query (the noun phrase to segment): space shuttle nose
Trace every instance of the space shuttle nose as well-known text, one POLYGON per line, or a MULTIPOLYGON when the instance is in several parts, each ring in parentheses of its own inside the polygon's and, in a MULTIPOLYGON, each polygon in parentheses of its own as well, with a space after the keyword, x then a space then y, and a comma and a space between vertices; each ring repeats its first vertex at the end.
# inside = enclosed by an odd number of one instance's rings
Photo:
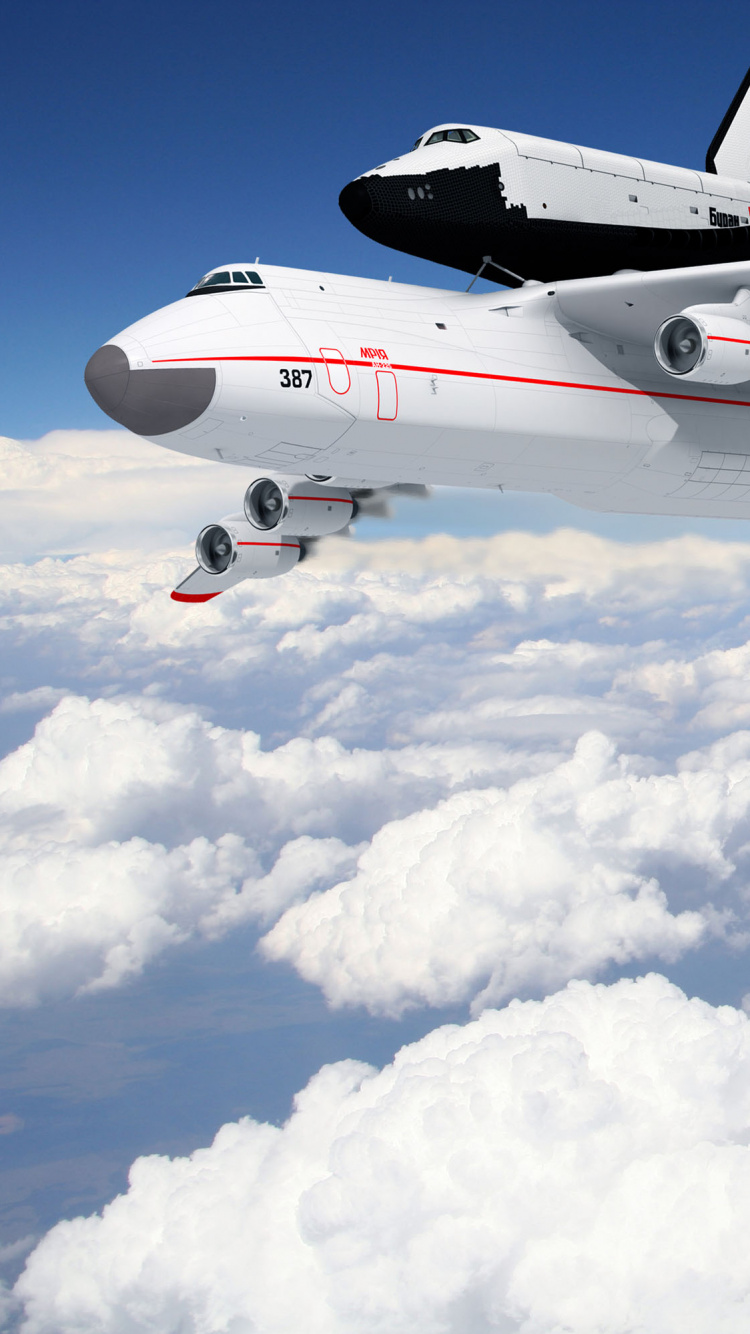
POLYGON ((110 417, 136 434, 151 437, 179 430, 196 420, 210 404, 216 388, 216 371, 211 367, 182 367, 131 369, 128 358, 118 345, 111 343, 99 348, 89 360, 84 375, 88 390, 99 407, 110 417))
POLYGON ((346 217, 355 226, 359 225, 372 211, 372 200, 366 182, 361 178, 348 183, 341 192, 339 198, 339 206, 346 217))

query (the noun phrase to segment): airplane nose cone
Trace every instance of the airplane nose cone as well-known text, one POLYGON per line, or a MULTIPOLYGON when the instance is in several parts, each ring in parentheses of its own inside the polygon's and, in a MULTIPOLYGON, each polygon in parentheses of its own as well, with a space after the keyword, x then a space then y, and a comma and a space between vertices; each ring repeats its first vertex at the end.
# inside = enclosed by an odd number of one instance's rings
POLYGON ((136 434, 150 437, 169 433, 181 429, 196 420, 210 404, 216 388, 216 373, 213 368, 195 367, 131 369, 126 354, 115 344, 106 344, 97 350, 89 360, 84 375, 87 387, 94 400, 107 415, 136 434))
POLYGON ((358 179, 347 184, 341 192, 339 198, 339 206, 346 217, 353 225, 357 226, 366 219, 372 211, 372 200, 365 181, 358 179))

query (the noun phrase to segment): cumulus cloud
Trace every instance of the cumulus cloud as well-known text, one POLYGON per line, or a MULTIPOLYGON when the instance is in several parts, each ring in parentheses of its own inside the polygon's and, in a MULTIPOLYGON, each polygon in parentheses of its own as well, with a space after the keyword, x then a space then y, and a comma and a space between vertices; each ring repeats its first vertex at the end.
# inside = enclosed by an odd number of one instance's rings
POLYGON ((747 945, 746 885, 750 800, 750 733, 682 758, 674 773, 651 772, 641 757, 618 756, 605 736, 592 732, 580 740, 571 759, 501 790, 466 791, 382 828, 361 856, 355 876, 288 909, 262 943, 269 958, 290 960, 302 975, 322 988, 331 1004, 363 1004, 377 1012, 396 1015, 412 1004, 445 1005, 470 1000, 476 1009, 530 988, 549 988, 575 976, 594 976, 608 965, 656 955, 669 962, 714 932, 747 945), (681 882, 697 867, 703 880, 699 911, 691 910, 681 882))
POLYGON ((29 1004, 47 997, 121 983, 163 950, 198 934, 210 939, 249 921, 270 922, 297 899, 351 871, 359 848, 385 820, 483 776, 497 779, 509 757, 478 748, 414 746, 382 751, 348 750, 332 737, 298 738, 264 751, 257 733, 215 726, 197 711, 149 696, 92 700, 69 694, 37 725, 33 738, 0 762, 0 875, 0 1003, 29 1004))
POLYGON ((252 770, 258 741, 213 728, 194 713, 153 701, 95 701, 68 696, 37 728, 34 738, 0 763, 2 899, 0 903, 0 1002, 26 1005, 47 997, 119 984, 167 946, 182 942, 194 933, 217 934, 231 925, 274 914, 301 893, 349 866, 353 852, 338 838, 291 837, 281 808, 291 794, 282 788, 279 800, 256 801, 276 822, 276 837, 251 838, 264 825, 260 810, 235 833, 237 803, 252 800, 262 784, 263 761, 252 770), (243 742, 247 742, 248 765, 243 765, 243 742))
POLYGON ((213 725, 198 712, 150 696, 100 700, 67 696, 38 725, 31 740, 0 762, 0 866, 4 887, 0 907, 0 1002, 12 1005, 121 984, 164 950, 196 936, 212 939, 251 921, 271 929, 260 944, 269 958, 290 963, 334 1004, 362 1004, 375 1012, 397 1015, 410 1006, 471 1002, 476 1011, 521 990, 546 988, 640 958, 675 959, 714 936, 739 949, 748 942, 746 874, 750 793, 750 732, 681 757, 673 772, 656 772, 653 760, 621 753, 600 733, 586 733, 570 758, 531 751, 493 755, 492 748, 413 745, 384 750, 348 749, 333 737, 299 738, 263 751, 258 734, 213 725))
POLYGON ((403 1051, 381 1072, 351 1061, 324 1068, 297 1097, 294 1114, 281 1129, 247 1119, 222 1127, 211 1146, 182 1159, 142 1158, 131 1167, 129 1190, 96 1216, 59 1223, 33 1252, 14 1292, 25 1313, 22 1334, 146 1334, 283 1334, 303 1328, 313 1334, 468 1334, 629 1334, 639 1328, 654 1334, 737 1334, 750 1321, 750 1269, 746 1241, 750 1220, 750 1023, 743 1012, 688 999, 661 977, 606 986, 576 982, 542 1002, 514 1002, 463 1027, 443 1027, 403 1051))

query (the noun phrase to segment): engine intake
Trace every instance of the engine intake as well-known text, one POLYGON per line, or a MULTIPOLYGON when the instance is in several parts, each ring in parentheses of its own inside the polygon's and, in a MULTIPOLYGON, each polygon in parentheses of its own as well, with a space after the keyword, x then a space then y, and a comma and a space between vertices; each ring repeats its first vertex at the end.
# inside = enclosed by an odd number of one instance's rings
POLYGON ((657 331, 654 343, 654 351, 658 362, 668 374, 694 382, 714 385, 743 383, 750 380, 750 291, 741 288, 732 303, 690 307, 664 321, 657 331))
POLYGON ((206 573, 218 575, 224 573, 229 567, 235 557, 235 549, 231 534, 222 524, 211 524, 202 530, 196 541, 196 557, 200 566, 206 573))
POLYGON ((247 520, 257 529, 268 531, 278 527, 288 515, 288 497, 276 481, 268 478, 260 478, 250 485, 245 494, 244 507, 247 520))

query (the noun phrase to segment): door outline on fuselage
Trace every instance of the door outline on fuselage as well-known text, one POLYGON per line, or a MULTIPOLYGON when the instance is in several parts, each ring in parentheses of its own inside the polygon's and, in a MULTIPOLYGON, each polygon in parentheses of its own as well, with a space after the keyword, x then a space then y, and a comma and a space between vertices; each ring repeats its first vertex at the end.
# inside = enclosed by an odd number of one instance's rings
POLYGON ((351 378, 348 365, 342 352, 336 348, 321 347, 319 351, 325 365, 331 391, 340 396, 346 395, 351 388, 351 378))
POLYGON ((395 421, 398 413, 398 386, 395 374, 391 369, 377 368, 375 372, 377 388, 377 419, 383 421, 395 421))

